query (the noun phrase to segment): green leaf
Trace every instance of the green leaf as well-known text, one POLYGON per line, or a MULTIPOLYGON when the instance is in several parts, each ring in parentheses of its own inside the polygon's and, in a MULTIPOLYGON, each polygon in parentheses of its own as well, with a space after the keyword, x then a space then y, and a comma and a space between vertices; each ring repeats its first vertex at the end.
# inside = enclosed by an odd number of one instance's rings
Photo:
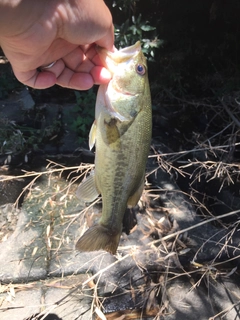
POLYGON ((146 32, 151 31, 156 29, 156 28, 149 25, 142 25, 141 28, 143 31, 148 31, 146 32))

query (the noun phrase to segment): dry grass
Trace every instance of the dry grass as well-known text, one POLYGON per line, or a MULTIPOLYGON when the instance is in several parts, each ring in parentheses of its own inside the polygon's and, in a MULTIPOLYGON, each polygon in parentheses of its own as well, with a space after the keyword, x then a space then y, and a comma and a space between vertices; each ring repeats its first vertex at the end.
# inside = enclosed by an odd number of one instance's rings
MULTIPOLYGON (((162 265, 162 272, 152 272, 153 282, 152 278, 146 282, 145 287, 135 288, 132 294, 136 294, 136 290, 145 290, 147 293, 144 298, 145 311, 142 315, 140 310, 133 311, 129 316, 123 312, 109 315, 104 315, 103 298, 98 295, 98 286, 102 275, 117 264, 120 264, 123 260, 131 258, 135 261, 137 267, 141 269, 144 273, 147 269, 139 258, 138 252, 142 250, 142 246, 136 245, 133 249, 121 247, 119 251, 128 252, 124 255, 118 254, 117 259, 114 263, 109 265, 81 283, 75 284, 73 288, 69 286, 69 292, 65 297, 58 301, 53 305, 45 307, 44 311, 33 319, 39 319, 40 316, 45 317, 61 304, 75 293, 79 293, 91 295, 92 299, 92 314, 97 314, 97 319, 132 319, 137 319, 148 315, 155 316, 155 319, 160 319, 160 316, 169 312, 167 287, 174 279, 186 276, 193 280, 193 275, 200 275, 198 282, 193 281, 192 290, 198 287, 204 279, 212 278, 216 279, 220 276, 228 277, 236 271, 236 267, 231 270, 221 270, 221 263, 217 262, 218 256, 212 261, 201 264, 196 262, 194 256, 190 263, 191 267, 186 271, 180 262, 180 257, 190 250, 189 245, 188 232, 201 226, 219 220, 223 218, 232 216, 240 212, 240 210, 234 211, 215 217, 209 217, 197 224, 179 231, 177 226, 171 219, 168 212, 161 208, 159 209, 164 213, 164 217, 157 221, 152 212, 157 209, 149 205, 150 200, 154 202, 160 197, 163 190, 150 189, 145 192, 143 208, 146 210, 148 224, 146 230, 145 236, 149 236, 154 233, 158 235, 158 239, 150 241, 144 248, 146 255, 152 255, 154 258, 153 265, 162 265)), ((2 181, 10 179, 28 178, 32 176, 32 180, 24 189, 27 198, 31 197, 37 180, 43 175, 47 175, 50 182, 52 177, 58 175, 60 178, 65 170, 71 171, 68 177, 68 182, 65 187, 57 191, 64 194, 60 200, 69 193, 71 186, 84 176, 92 169, 92 165, 84 165, 68 168, 51 161, 45 171, 41 172, 24 172, 23 175, 16 177, 8 177, 2 178, 2 181), (77 173, 77 176, 71 177, 72 173, 77 173)), ((226 164, 222 163, 217 165, 212 162, 207 162, 203 163, 198 161, 187 165, 199 165, 207 171, 211 172, 212 180, 219 176, 223 170, 227 170, 230 177, 229 168, 239 168, 238 164, 226 164)), ((20 290, 24 290, 35 287, 36 282, 21 284, 10 284, 1 286, 1 293, 7 293, 7 299, 14 299, 15 294, 20 290)), ((225 237, 225 242, 222 251, 231 248, 231 237, 238 227, 238 220, 231 225, 231 229, 225 237)), ((164 160, 158 155, 154 156, 168 172, 175 169, 171 163, 164 160)), ((89 206, 79 213, 72 217, 65 229, 65 233, 70 225, 94 205, 94 203, 89 206)), ((186 164, 175 170, 180 174, 184 176, 189 173, 184 172, 186 164)), ((59 241, 59 246, 56 251, 60 249, 63 241, 59 241)), ((239 258, 238 255, 225 262, 239 258)), ((195 253, 203 249, 204 245, 195 253)), ((51 285, 54 285, 55 280, 53 280, 51 285)), ((227 312, 227 309, 221 313, 227 312)), ((221 249, 219 255, 221 255, 221 249)))
MULTIPOLYGON (((63 305, 74 293, 92 296, 92 314, 96 314, 98 319, 138 319, 147 316, 154 316, 154 319, 160 319, 161 315, 169 313, 168 287, 174 279, 187 276, 189 279, 193 279, 195 274, 200 276, 198 281, 192 280, 192 290, 198 287, 204 279, 209 279, 209 277, 215 280, 220 276, 228 277, 236 271, 236 267, 231 270, 221 270, 221 263, 217 262, 218 255, 213 261, 202 264, 195 262, 195 256, 190 262, 191 268, 185 269, 180 262, 180 258, 190 250, 189 245, 188 232, 201 226, 236 214, 240 212, 240 210, 232 211, 217 217, 209 217, 197 224, 179 231, 178 227, 170 217, 168 212, 162 208, 161 210, 165 216, 158 221, 152 212, 158 208, 149 205, 150 200, 154 202, 160 197, 163 190, 149 189, 144 195, 144 202, 142 205, 146 211, 147 219, 147 225, 145 231, 145 236, 149 236, 154 233, 158 235, 158 239, 150 241, 144 248, 145 254, 154 257, 153 266, 162 265, 161 272, 152 270, 152 276, 147 280, 145 284, 138 288, 133 288, 130 294, 135 295, 137 291, 146 291, 144 304, 145 306, 144 312, 138 309, 128 314, 124 313, 126 312, 104 315, 104 298, 98 295, 98 286, 102 275, 117 264, 120 264, 123 260, 131 258, 135 261, 137 267, 141 269, 144 274, 147 270, 147 266, 143 265, 139 253, 143 250, 143 246, 137 245, 131 249, 122 247, 119 250, 125 254, 118 254, 116 261, 84 281, 69 287, 69 293, 64 297, 50 306, 44 306, 44 311, 32 319, 43 319, 49 314, 53 312, 59 305, 63 305)), ((6 177, 1 179, 15 179, 32 177, 32 181, 23 190, 28 198, 31 196, 37 180, 43 175, 47 175, 50 182, 52 177, 58 175, 60 178, 65 170, 72 171, 68 176, 68 182, 65 187, 58 191, 66 195, 70 192, 70 187, 85 175, 92 169, 92 165, 84 165, 68 168, 51 161, 45 171, 41 172, 24 172, 23 175, 16 177, 6 177), (71 179, 73 172, 79 174, 71 179)), ((7 293, 7 299, 14 299, 16 293, 20 290, 24 290, 36 287, 36 281, 24 284, 15 284, 1 285, 1 293, 7 293)), ((237 221, 231 225, 231 229, 225 237, 225 243, 221 250, 231 249, 231 237, 238 227, 237 221)), ((211 163, 205 163, 196 162, 192 165, 198 164, 208 170, 212 170, 214 178, 219 175, 220 165, 214 165, 211 163)), ((66 227, 65 232, 73 222, 86 212, 94 203, 87 207, 71 219, 66 227)), ((158 154, 156 157, 162 166, 172 171, 174 168, 172 164, 166 162, 162 165, 162 159, 158 154)), ((54 286, 56 281, 53 279, 50 284, 43 280, 42 286, 54 286)), ((187 175, 183 170, 186 166, 182 166, 177 172, 182 175, 187 175)), ((226 261, 227 263, 240 257, 238 255, 226 261)), ((60 249, 62 242, 60 241, 56 252, 60 249)), ((203 250, 204 246, 197 251, 203 250)), ((62 201, 64 196, 59 199, 62 201)), ((221 314, 228 311, 224 310, 221 314)))

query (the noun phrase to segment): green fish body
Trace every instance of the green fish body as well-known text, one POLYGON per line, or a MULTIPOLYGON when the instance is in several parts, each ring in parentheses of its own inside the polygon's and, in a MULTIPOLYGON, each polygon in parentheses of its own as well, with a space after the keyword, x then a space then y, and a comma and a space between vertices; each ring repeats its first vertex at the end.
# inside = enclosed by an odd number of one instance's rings
POLYGON ((122 221, 127 206, 131 207, 136 205, 141 196, 144 187, 145 169, 151 141, 152 122, 150 89, 148 80, 146 60, 141 50, 140 41, 134 45, 112 53, 100 48, 99 54, 105 65, 112 74, 112 80, 107 84, 99 87, 96 103, 95 120, 90 132, 89 144, 91 149, 95 143, 96 148, 95 161, 95 170, 87 179, 80 184, 77 193, 81 199, 88 202, 93 201, 100 193, 102 196, 102 215, 98 223, 86 231, 76 244, 76 249, 82 251, 93 251, 102 249, 114 254, 117 249, 122 230, 122 221))

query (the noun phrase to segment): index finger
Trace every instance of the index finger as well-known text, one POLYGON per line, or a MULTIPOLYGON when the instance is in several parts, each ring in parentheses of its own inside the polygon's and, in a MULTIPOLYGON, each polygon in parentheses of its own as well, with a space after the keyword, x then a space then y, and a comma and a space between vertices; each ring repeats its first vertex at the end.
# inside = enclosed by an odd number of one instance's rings
POLYGON ((100 39, 95 42, 98 45, 102 47, 107 49, 108 50, 113 52, 114 50, 114 28, 113 24, 112 24, 107 33, 100 39))

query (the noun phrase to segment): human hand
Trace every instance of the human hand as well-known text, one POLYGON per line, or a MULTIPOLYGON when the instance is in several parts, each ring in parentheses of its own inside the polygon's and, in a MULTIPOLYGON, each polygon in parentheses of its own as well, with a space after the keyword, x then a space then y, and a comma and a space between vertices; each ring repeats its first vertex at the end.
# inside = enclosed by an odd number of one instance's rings
POLYGON ((50 87, 56 84, 61 86, 79 90, 86 90, 90 88, 95 84, 107 83, 111 77, 110 73, 103 67, 95 48, 96 44, 113 51, 114 34, 111 15, 108 9, 102 0, 43 0, 39 1, 27 0, 18 0, 15 6, 16 1, 10 0, 6 8, 5 1, 3 6, 0 0, 0 44, 4 52, 11 64, 15 75, 19 81, 31 87, 39 89, 50 87), (48 65, 53 61, 57 61, 51 68, 40 71, 40 67, 48 65), (11 25, 8 21, 14 21, 11 25))

